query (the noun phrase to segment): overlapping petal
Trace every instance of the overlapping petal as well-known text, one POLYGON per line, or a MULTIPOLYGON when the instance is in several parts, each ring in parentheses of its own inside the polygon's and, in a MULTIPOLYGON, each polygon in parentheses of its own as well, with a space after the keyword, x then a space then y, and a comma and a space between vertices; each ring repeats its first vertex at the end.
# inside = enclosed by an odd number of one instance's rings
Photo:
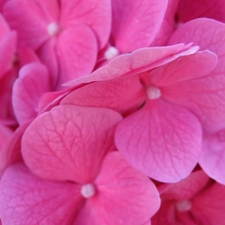
POLYGON ((129 163, 133 166, 154 179, 165 182, 176 182, 188 176, 197 163, 201 152, 201 144, 202 136, 201 125, 194 115, 187 110, 178 106, 168 103, 161 99, 157 100, 149 101, 143 108, 129 116, 119 123, 115 133, 115 141, 118 149, 129 163))
POLYGON ((93 29, 94 33, 95 32, 98 43, 100 49, 104 47, 109 37, 111 29, 111 1, 105 0, 88 0, 84 1, 76 0, 71 1, 65 0, 60 0, 61 8, 61 12, 60 21, 63 27, 73 26, 79 24, 83 24, 88 26, 93 29))
POLYGON ((19 77, 15 82, 13 88, 13 94, 12 98, 14 111, 17 119, 20 124, 22 124, 33 119, 37 116, 38 110, 39 101, 42 95, 46 92, 51 90, 51 84, 50 77, 46 68, 43 64, 36 62, 25 65, 20 71, 19 77))
POLYGON ((155 0, 142 0, 144 1, 126 0, 121 1, 119 0, 112 0, 112 13, 113 17, 112 22, 112 36, 114 44, 119 51, 123 53, 127 52, 131 52, 139 48, 150 46, 151 42, 153 41, 161 26, 167 7, 168 0, 159 1, 155 0))
POLYGON ((107 108, 113 109, 123 114, 129 113, 139 108, 144 102, 146 98, 145 92, 138 76, 131 76, 127 77, 123 77, 112 80, 92 83, 73 91, 61 100, 60 104, 69 104, 81 106, 106 107, 107 108))
POLYGON ((119 152, 111 152, 104 159, 100 174, 98 176, 95 182, 98 190, 98 195, 95 197, 87 201, 77 216, 76 221, 73 225, 89 225, 106 224, 110 225, 121 224, 128 224, 132 225, 141 224, 145 222, 156 212, 159 207, 160 201, 157 190, 153 183, 149 179, 149 178, 132 168, 122 157, 119 152))
POLYGON ((25 162, 32 172, 41 177, 51 180, 67 180, 85 183, 92 181, 97 175, 103 158, 108 151, 113 150, 113 135, 116 124, 121 120, 121 116, 116 112, 109 109, 85 107, 79 107, 68 105, 64 105, 53 108, 51 111, 41 115, 29 126, 24 135, 22 141, 22 152, 25 162))
POLYGON ((40 224, 59 225, 67 225, 72 223, 76 211, 82 202, 81 197, 79 193, 80 187, 71 183, 52 182, 40 179, 34 175, 26 168, 24 164, 20 163, 21 164, 16 164, 8 168, 1 179, 0 188, 0 215, 4 224, 25 225, 36 225, 40 224))

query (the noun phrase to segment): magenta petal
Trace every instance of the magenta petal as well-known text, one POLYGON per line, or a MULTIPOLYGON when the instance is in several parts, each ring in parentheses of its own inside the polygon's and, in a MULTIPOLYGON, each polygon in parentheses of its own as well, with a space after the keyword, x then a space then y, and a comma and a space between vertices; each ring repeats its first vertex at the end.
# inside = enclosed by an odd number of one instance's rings
POLYGON ((188 80, 190 81, 181 82, 171 86, 163 87, 163 93, 164 99, 174 103, 178 104, 187 108, 191 110, 198 118, 201 122, 202 126, 210 132, 215 132, 225 127, 225 122, 224 118, 225 112, 225 78, 224 74, 212 74, 205 77, 198 79, 188 80))
POLYGON ((25 66, 20 70, 19 77, 14 84, 13 89, 13 94, 12 98, 14 111, 19 124, 22 124, 33 119, 37 116, 38 110, 38 106, 40 98, 41 98, 42 94, 51 90, 50 78, 47 70, 45 66, 40 63, 36 62, 34 63, 30 63, 25 66))
POLYGON ((104 160, 101 169, 101 171, 96 180, 97 195, 92 198, 88 199, 86 203, 78 215, 74 224, 75 225, 90 225, 105 224, 110 225, 127 224, 131 225, 142 224, 148 220, 158 210, 160 202, 159 195, 155 185, 151 182, 149 178, 133 168, 126 162, 118 152, 113 152, 108 154, 104 160))
MULTIPOLYGON (((0 41, 1 41, 9 34, 10 30, 9 26, 2 14, 0 14, 0 41)), ((1 4, 1 2, 2 0, 0 2, 0 6, 1 4)))
POLYGON ((186 22, 193 19, 200 17, 207 17, 224 22, 225 22, 225 17, 224 13, 225 9, 225 4, 224 0, 197 0, 199 1, 193 0, 181 0, 180 2, 179 0, 178 13, 178 20, 181 22, 186 22))
MULTIPOLYGON (((43 63, 47 66, 50 76, 51 74, 52 80, 52 84, 55 86, 56 86, 58 81, 59 77, 59 67, 58 60, 56 52, 56 39, 50 39, 44 43, 38 51, 38 55, 43 63)), ((54 88, 56 90, 57 89, 56 87, 54 88)))
POLYGON ((164 17, 167 6, 168 0, 163 0, 159 1, 155 0, 144 0, 140 1, 130 0, 112 0, 112 13, 113 17, 112 30, 112 37, 116 47, 123 53, 128 52, 134 51, 136 49, 149 46, 154 39, 160 28, 164 17))
POLYGON ((225 196, 225 186, 217 183, 215 183, 215 184, 208 188, 200 194, 196 196, 193 200, 193 204, 192 214, 202 222, 198 224, 204 224, 217 225, 219 224, 224 225, 224 218, 225 206, 224 202, 225 196))
POLYGON ((72 223, 75 214, 82 201, 79 191, 79 186, 71 183, 66 183, 52 182, 40 179, 34 175, 22 164, 17 164, 8 168, 1 179, 0 188, 0 212, 1 218, 4 224, 31 225, 47 224, 50 225, 67 225, 72 223))
POLYGON ((104 66, 95 71, 91 74, 87 76, 73 80, 63 85, 69 86, 78 85, 84 83, 89 83, 95 81, 102 81, 107 80, 114 79, 118 77, 140 73, 163 65, 175 60, 179 57, 185 55, 189 55, 195 53, 198 49, 198 47, 189 45, 178 44, 178 45, 162 47, 156 47, 139 49, 129 54, 123 54, 116 57, 110 61, 104 66))
POLYGON ((0 43, 0 69, 1 67, 0 75, 0 79, 10 70, 11 70, 15 52, 16 52, 17 38, 16 32, 12 31, 13 32, 9 32, 9 34, 5 36, 5 37, 0 43))
POLYGON ((117 79, 106 81, 100 82, 96 82, 92 83, 73 91, 69 94, 62 100, 60 104, 71 104, 81 106, 86 106, 103 107, 112 109, 117 111, 123 114, 128 113, 134 110, 139 108, 144 102, 146 98, 145 92, 143 86, 140 82, 139 76, 131 76, 129 77, 122 77, 117 79))
POLYGON ((38 0, 29 1, 31 0, 15 0, 13 1, 8 1, 3 8, 3 14, 12 29, 14 29, 18 32, 19 42, 19 46, 28 46, 36 50, 42 44, 49 38, 49 34, 47 32, 47 26, 52 22, 57 19, 56 15, 57 15, 57 1, 55 0, 51 0, 45 1, 46 3, 42 3, 38 0))
POLYGON ((165 184, 161 186, 165 186, 162 188, 168 187, 162 193, 161 195, 163 199, 170 199, 179 200, 190 199, 192 198, 205 187, 209 180, 209 177, 201 170, 193 172, 185 179, 180 181, 180 182, 173 184, 165 184))
POLYGON ((225 185, 225 163, 224 165, 225 157, 225 141, 224 137, 225 133, 225 129, 221 130, 216 133, 210 134, 206 134, 203 140, 203 147, 199 163, 206 173, 212 178, 216 180, 216 181, 225 185))
POLYGON ((173 104, 168 103, 163 100, 155 100, 147 102, 146 106, 138 111, 132 114, 120 122, 115 133, 115 140, 118 150, 123 154, 125 158, 130 164, 150 177, 163 182, 176 182, 188 176, 197 163, 200 156, 202 135, 201 125, 195 116, 187 110, 173 104))
POLYGON ((10 165, 23 160, 22 158, 21 151, 21 140, 24 133, 30 123, 28 122, 18 127, 17 129, 10 138, 7 142, 3 149, 1 150, 0 155, 0 178, 4 172, 10 165))
POLYGON ((114 148, 113 141, 113 135, 116 124, 121 120, 121 116, 117 112, 107 109, 86 107, 79 107, 68 105, 62 105, 54 108, 50 111, 39 116, 28 128, 24 134, 22 141, 22 152, 25 162, 32 172, 41 177, 52 180, 66 180, 75 181, 81 183, 86 183, 92 181, 98 173, 101 162, 106 153, 114 148))
MULTIPOLYGON (((74 25, 83 24, 89 26, 95 33, 98 41, 99 47, 99 48, 103 48, 108 40, 110 34, 111 26, 111 1, 105 0, 87 0, 83 1, 77 0, 70 1, 66 0, 61 0, 61 19, 60 24, 61 22, 62 26, 67 28, 69 27, 73 27, 74 25)), ((79 37, 79 32, 78 35, 79 37)))
MULTIPOLYGON (((7 126, 4 126, 0 124, 0 153, 2 150, 2 149, 5 145, 11 136, 12 136, 13 132, 14 131, 10 130, 7 126)), ((1 156, 1 153, 0 154, 1 156)))
POLYGON ((97 57, 97 52, 98 52, 96 39, 92 30, 88 27, 84 25, 79 25, 68 29, 61 33, 58 38, 56 46, 56 50, 58 58, 60 70, 60 75, 58 83, 61 84, 65 82, 82 76, 87 75, 92 71, 95 65, 97 57))

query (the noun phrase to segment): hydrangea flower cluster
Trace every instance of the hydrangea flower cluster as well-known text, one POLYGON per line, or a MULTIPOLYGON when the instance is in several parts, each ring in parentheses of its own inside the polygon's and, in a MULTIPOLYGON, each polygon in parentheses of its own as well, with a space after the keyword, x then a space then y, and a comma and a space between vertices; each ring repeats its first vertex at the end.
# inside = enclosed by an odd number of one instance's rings
POLYGON ((225 34, 225 2, 221 0, 141 0, 0 0, 0 176, 0 224, 5 225, 172 225, 225 225, 224 215, 225 207, 225 34))

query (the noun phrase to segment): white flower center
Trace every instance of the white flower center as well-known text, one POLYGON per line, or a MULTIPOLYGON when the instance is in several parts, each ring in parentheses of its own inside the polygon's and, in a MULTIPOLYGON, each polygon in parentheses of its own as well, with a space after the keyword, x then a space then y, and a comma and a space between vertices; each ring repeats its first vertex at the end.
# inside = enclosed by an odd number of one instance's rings
POLYGON ((109 47, 105 53, 105 58, 108 60, 110 60, 115 57, 119 55, 119 53, 118 49, 112 46, 110 47, 109 47))
POLYGON ((54 23, 50 23, 47 28, 47 31, 49 35, 53 36, 59 33, 60 29, 60 27, 58 23, 52 22, 54 23))
POLYGON ((176 209, 181 212, 185 212, 190 210, 192 206, 191 203, 191 201, 189 200, 184 200, 176 202, 176 209))
POLYGON ((96 190, 93 184, 86 184, 82 186, 81 191, 81 195, 85 198, 89 198, 95 195, 96 191, 96 190))
POLYGON ((161 97, 161 90, 159 88, 152 86, 150 86, 149 88, 148 86, 147 93, 148 98, 152 100, 157 99, 161 97))

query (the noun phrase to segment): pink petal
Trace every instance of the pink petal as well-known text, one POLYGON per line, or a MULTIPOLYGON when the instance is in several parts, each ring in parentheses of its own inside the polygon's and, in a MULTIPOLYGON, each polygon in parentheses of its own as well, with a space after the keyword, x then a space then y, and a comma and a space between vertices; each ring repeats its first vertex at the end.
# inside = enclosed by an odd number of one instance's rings
POLYGON ((93 29, 96 35, 98 41, 99 47, 99 48, 103 48, 107 41, 109 37, 111 28, 111 1, 105 0, 88 0, 84 1, 76 0, 71 1, 65 0, 61 0, 61 13, 60 22, 62 26, 67 28, 69 27, 73 27, 74 25, 83 24, 88 26, 92 29, 93 29))
MULTIPOLYGON (((12 135, 13 134, 12 130, 7 127, 0 124, 0 153, 2 150, 3 148, 9 139, 12 135)), ((1 156, 1 153, 0 154, 1 156)))
POLYGON ((82 106, 86 106, 103 107, 113 109, 123 114, 129 113, 134 110, 139 108, 144 102, 146 98, 145 96, 145 92, 141 83, 138 76, 131 76, 129 77, 123 77, 112 80, 92 83, 73 91, 69 94, 62 100, 60 104, 69 104, 82 106))
POLYGON ((17 40, 17 36, 15 32, 13 31, 11 32, 9 32, 9 34, 5 36, 5 38, 1 40, 0 45, 0 69, 1 67, 0 75, 0 79, 8 72, 11 70, 13 62, 13 58, 16 51, 17 40))
POLYGON ((103 162, 100 173, 95 182, 98 194, 92 198, 89 199, 79 213, 74 224, 75 225, 92 225, 103 224, 112 225, 127 224, 131 225, 142 224, 145 222, 158 210, 160 202, 159 196, 156 188, 149 178, 131 167, 121 156, 119 152, 112 152, 107 155, 103 162))
MULTIPOLYGON (((10 29, 8 24, 2 14, 0 14, 0 41, 1 41, 10 33, 10 29)), ((0 6, 1 8, 2 0, 0 2, 0 6)))
POLYGON ((36 62, 40 62, 39 58, 38 57, 33 50, 27 47, 26 47, 19 49, 17 53, 18 54, 19 62, 21 67, 24 66, 29 63, 36 62))
POLYGON ((48 72, 46 68, 43 64, 36 62, 25 65, 20 71, 19 77, 14 84, 13 89, 13 94, 12 98, 14 111, 17 118, 19 124, 22 124, 33 119, 37 116, 39 100, 44 93, 51 90, 50 78, 48 72))
POLYGON ((32 172, 41 177, 52 180, 66 180, 75 181, 81 183, 87 183, 94 179, 98 173, 102 159, 107 152, 114 149, 113 140, 113 135, 116 124, 121 120, 121 116, 116 112, 108 109, 98 108, 79 107, 68 105, 64 105, 53 108, 51 111, 41 115, 29 126, 24 135, 22 141, 22 152, 25 162, 32 172))
POLYGON ((179 200, 190 199, 192 198, 205 187, 209 180, 209 178, 202 170, 198 170, 200 171, 193 172, 185 179, 180 181, 180 182, 173 184, 166 184, 162 185, 167 187, 167 188, 161 195, 162 198, 165 199, 170 199, 179 200))
POLYGON ((211 51, 217 54, 218 59, 218 63, 212 74, 224 73, 225 69, 225 44, 224 46, 225 38, 224 34, 225 30, 225 24, 219 22, 211 19, 204 18, 200 18, 189 22, 181 26, 174 33, 171 37, 171 38, 168 44, 184 43, 188 43, 192 42, 196 45, 199 45, 202 50, 206 49, 211 51))
POLYGON ((58 58, 56 52, 56 39, 50 39, 42 45, 40 49, 38 51, 38 55, 43 63, 44 64, 47 66, 49 73, 52 78, 52 83, 54 87, 54 88, 52 89, 57 90, 57 84, 59 77, 59 65, 58 58))
POLYGON ((112 0, 112 13, 113 17, 112 30, 112 37, 116 47, 120 52, 124 53, 133 51, 139 48, 149 46, 154 39, 160 28, 166 11, 168 0, 163 0, 159 1, 155 0, 144 0, 140 1, 130 0, 112 0))
POLYGON ((65 82, 82 76, 87 75, 92 71, 95 65, 97 57, 98 52, 96 39, 94 34, 90 28, 84 25, 79 25, 66 30, 60 34, 57 41, 56 50, 57 55, 59 63, 60 76, 58 82, 58 86, 65 82))
MULTIPOLYGON (((159 87, 168 86, 172 84, 177 84, 184 81, 194 79, 208 75, 215 67, 217 63, 217 57, 214 53, 207 51, 199 51, 192 55, 183 56, 167 64, 153 70, 147 75, 148 83, 159 87), (201 70, 198 69, 201 68, 201 70)), ((147 79, 144 76, 143 79, 147 79)))
POLYGON ((175 15, 177 7, 179 0, 168 0, 168 4, 164 18, 160 28, 159 31, 151 44, 151 46, 161 46, 166 45, 167 42, 176 27, 175 15))
POLYGON ((6 19, 9 23, 10 27, 18 32, 19 42, 19 46, 28 46, 36 50, 39 47, 46 41, 49 37, 47 30, 48 25, 56 20, 58 15, 58 5, 56 0, 52 0, 44 1, 36 0, 32 1, 28 0, 16 0, 12 1, 7 1, 3 8, 3 14, 6 19))
POLYGON ((67 89, 63 91, 51 92, 47 92, 42 95, 40 99, 38 112, 41 114, 46 111, 50 111, 53 107, 57 106, 63 98, 65 96, 69 93, 70 89, 67 89))
POLYGON ((219 225, 217 224, 223 225, 225 224, 224 219, 225 203, 224 205, 225 193, 225 186, 217 183, 216 183, 209 188, 205 189, 205 191, 194 198, 193 202, 192 206, 193 204, 192 214, 201 221, 202 224, 219 225))
POLYGON ((95 71, 91 74, 87 76, 73 80, 63 85, 69 86, 78 85, 84 83, 89 83, 95 81, 101 81, 113 79, 126 75, 130 75, 140 73, 161 66, 170 62, 174 60, 183 55, 189 55, 195 53, 198 49, 198 47, 192 47, 189 45, 178 44, 178 45, 163 47, 159 47, 145 48, 137 50, 130 54, 125 54, 117 56, 104 66, 95 71))
POLYGON ((193 0, 181 0, 183 1, 179 1, 178 14, 178 20, 182 22, 186 22, 193 19, 200 17, 207 17, 212 18, 216 20, 221 20, 219 21, 225 22, 225 17, 224 13, 225 9, 225 2, 222 0, 197 0, 199 1, 193 0))
POLYGON ((17 75, 17 72, 14 68, 10 70, 5 74, 4 75, 0 81, 0 124, 8 126, 16 127, 18 124, 15 117, 12 105, 12 86, 16 79, 17 75))
POLYGON ((224 74, 212 74, 200 79, 195 79, 183 82, 178 83, 172 86, 168 86, 163 88, 163 95, 166 100, 180 105, 185 107, 189 109, 197 116, 201 123, 204 128, 211 132, 214 132, 224 128, 225 126, 225 122, 224 118, 225 112, 225 79, 224 74))
POLYGON ((225 141, 224 137, 225 133, 225 129, 221 130, 216 133, 210 134, 206 134, 203 140, 203 147, 199 163, 206 173, 212 178, 216 180, 216 181, 225 185, 225 167, 224 163, 225 159, 225 141))
POLYGON ((115 134, 115 141, 118 149, 129 163, 136 168, 152 178, 164 182, 176 182, 188 176, 197 163, 200 156, 202 135, 201 126, 199 122, 194 115, 187 110, 178 106, 168 103, 161 99, 157 100, 149 100, 143 108, 122 120, 117 127, 115 134))
POLYGON ((47 224, 50 225, 65 225, 72 224, 75 212, 76 212, 82 201, 79 191, 79 186, 71 183, 66 183, 52 182, 40 179, 34 175, 22 164, 17 164, 8 168, 1 179, 0 190, 0 210, 1 218, 4 224, 31 225, 47 224))
POLYGON ((21 140, 24 133, 30 123, 28 122, 18 127, 16 130, 7 142, 3 149, 1 150, 0 155, 0 177, 1 177, 5 170, 11 165, 17 162, 19 162, 23 160, 22 158, 21 151, 21 140))

